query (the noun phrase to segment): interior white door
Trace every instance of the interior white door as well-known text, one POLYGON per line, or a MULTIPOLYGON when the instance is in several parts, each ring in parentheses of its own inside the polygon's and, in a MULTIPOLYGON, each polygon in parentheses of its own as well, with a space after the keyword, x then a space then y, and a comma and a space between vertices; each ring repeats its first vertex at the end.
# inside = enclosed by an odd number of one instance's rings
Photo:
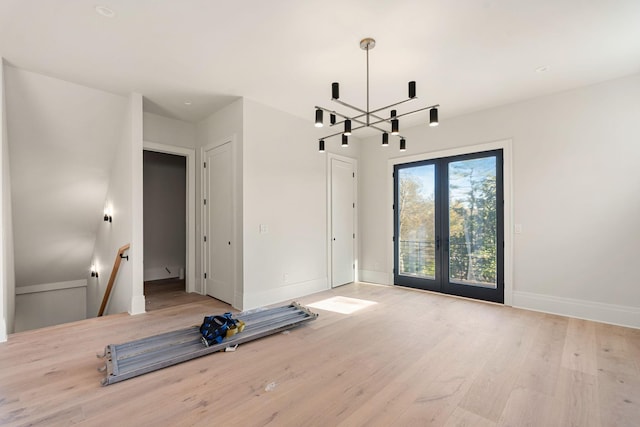
POLYGON ((331 163, 331 257, 332 288, 338 286, 353 282, 355 278, 354 249, 355 235, 354 200, 354 165, 350 162, 332 158, 331 163))
POLYGON ((205 288, 208 295, 230 304, 234 304, 233 260, 232 235, 232 161, 231 144, 227 143, 205 152, 206 165, 205 170, 206 199, 205 210, 205 245, 206 255, 205 288))

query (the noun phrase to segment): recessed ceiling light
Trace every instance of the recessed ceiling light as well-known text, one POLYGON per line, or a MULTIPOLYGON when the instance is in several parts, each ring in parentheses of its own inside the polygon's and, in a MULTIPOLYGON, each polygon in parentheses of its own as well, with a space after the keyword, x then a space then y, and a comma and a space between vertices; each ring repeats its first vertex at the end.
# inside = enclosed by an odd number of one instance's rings
POLYGON ((116 13, 111 9, 107 7, 102 5, 97 5, 99 6, 95 6, 95 11, 99 14, 103 16, 108 18, 112 18, 115 17, 116 13))
POLYGON ((538 73, 542 73, 546 72, 550 70, 550 66, 548 65, 544 65, 544 66, 537 67, 535 71, 538 73))
POLYGON ((186 100, 185 102, 184 100, 184 105, 188 106, 192 105, 192 102, 188 100, 186 100))

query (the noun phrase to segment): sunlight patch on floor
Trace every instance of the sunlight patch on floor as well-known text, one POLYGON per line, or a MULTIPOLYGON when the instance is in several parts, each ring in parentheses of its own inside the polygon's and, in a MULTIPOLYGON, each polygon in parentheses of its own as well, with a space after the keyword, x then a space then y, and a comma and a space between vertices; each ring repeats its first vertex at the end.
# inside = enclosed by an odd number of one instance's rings
POLYGON ((307 305, 309 307, 344 314, 350 314, 370 306, 377 304, 377 302, 340 296, 336 296, 307 305))

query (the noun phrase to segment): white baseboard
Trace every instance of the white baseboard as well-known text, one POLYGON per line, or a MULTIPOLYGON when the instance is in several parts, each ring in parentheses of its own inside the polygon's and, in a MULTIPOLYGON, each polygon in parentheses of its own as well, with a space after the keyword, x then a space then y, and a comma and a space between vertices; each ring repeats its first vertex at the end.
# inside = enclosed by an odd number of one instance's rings
POLYGON ((640 308, 636 307, 610 304, 552 296, 518 291, 513 291, 513 306, 531 310, 606 323, 616 325, 636 328, 640 328, 640 308))
POLYGON ((144 281, 150 281, 166 279, 179 277, 181 270, 184 275, 184 266, 175 265, 171 266, 164 266, 160 267, 148 268, 144 270, 144 281))
POLYGON ((359 270, 359 278, 358 276, 359 281, 387 285, 393 285, 389 281, 389 274, 386 272, 375 271, 369 270, 359 270))
POLYGON ((246 288, 243 296, 244 302, 242 310, 247 310, 275 303, 288 301, 292 299, 308 295, 314 293, 327 290, 327 282, 326 278, 318 279, 279 287, 260 292, 246 292, 246 288))
POLYGON ((131 302, 131 308, 129 312, 130 315, 134 315, 141 314, 145 313, 145 302, 146 300, 144 295, 140 295, 132 297, 131 302))

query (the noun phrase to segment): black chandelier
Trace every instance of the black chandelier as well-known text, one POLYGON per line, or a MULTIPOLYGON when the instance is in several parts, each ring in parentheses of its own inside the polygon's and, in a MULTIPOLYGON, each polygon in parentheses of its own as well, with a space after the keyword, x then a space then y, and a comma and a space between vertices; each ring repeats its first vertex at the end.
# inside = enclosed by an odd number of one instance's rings
POLYGON ((406 138, 399 134, 399 118, 423 111, 429 110, 429 126, 438 126, 438 110, 439 104, 437 104, 400 114, 396 110, 391 108, 417 98, 416 93, 416 82, 411 80, 408 84, 408 98, 380 108, 370 110, 369 101, 369 51, 375 47, 375 40, 371 38, 365 38, 360 41, 360 48, 366 51, 366 110, 357 107, 344 102, 339 99, 339 82, 332 83, 332 95, 331 100, 360 113, 351 117, 323 107, 315 106, 315 127, 324 127, 323 119, 324 111, 330 114, 330 126, 344 125, 343 130, 320 138, 318 147, 320 152, 325 152, 325 140, 335 136, 342 135, 342 147, 348 147, 348 138, 354 130, 365 128, 372 128, 382 132, 382 146, 389 146, 389 133, 399 138, 400 151, 404 151, 406 147, 406 138), (377 114, 391 109, 387 118, 377 114), (337 121, 337 117, 341 117, 342 121, 337 121), (390 131, 382 127, 391 127, 390 131), (352 123, 357 124, 352 128, 352 123))

